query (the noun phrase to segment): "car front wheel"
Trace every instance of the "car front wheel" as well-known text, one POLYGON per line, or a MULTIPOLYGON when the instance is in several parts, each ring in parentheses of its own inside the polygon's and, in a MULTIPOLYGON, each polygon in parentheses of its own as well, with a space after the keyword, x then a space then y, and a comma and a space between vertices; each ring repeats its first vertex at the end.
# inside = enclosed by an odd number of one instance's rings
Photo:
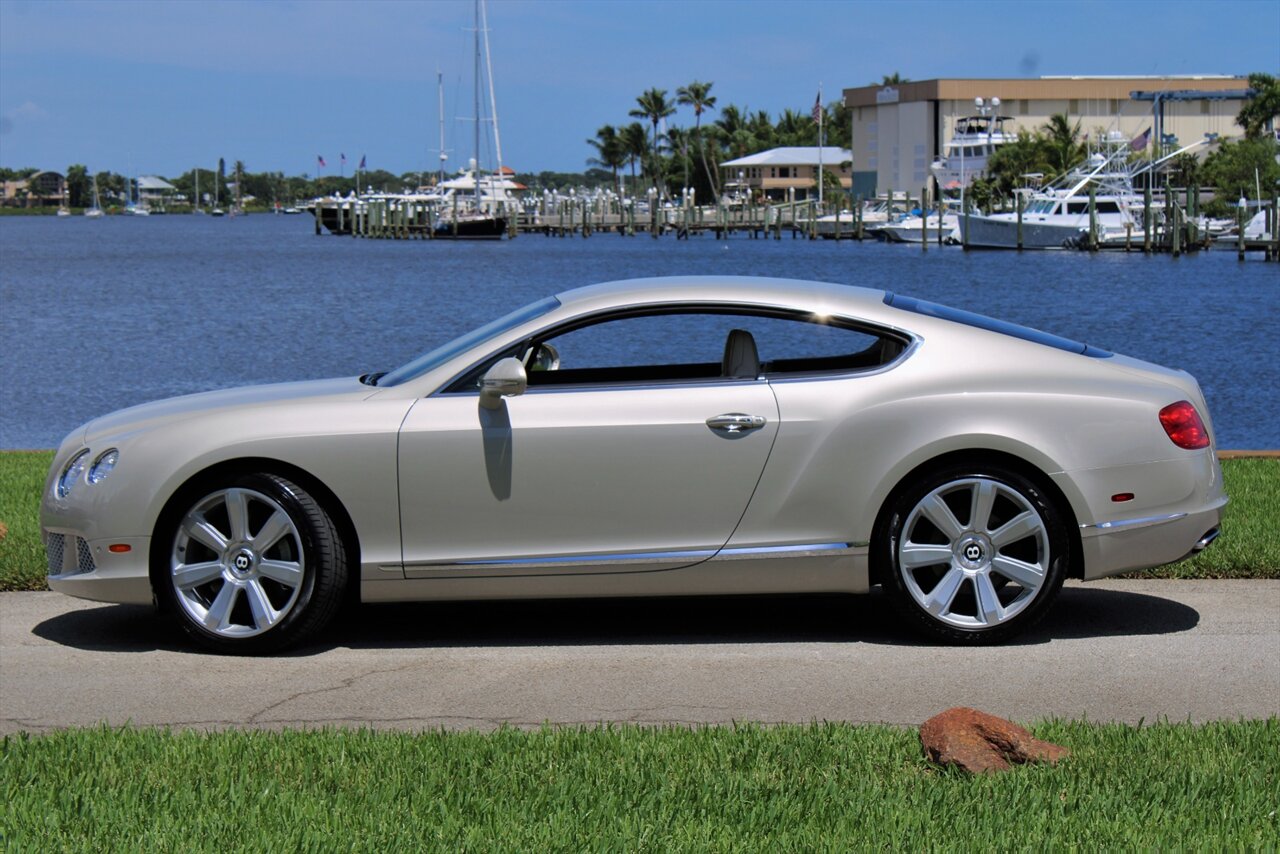
POLYGON ((915 478, 894 500, 880 548, 880 559, 887 567, 884 584, 895 603, 913 625, 931 637, 951 643, 979 644, 1000 642, 1029 627, 1043 615, 1061 588, 1068 558, 1068 534, 1060 514, 1035 483, 1014 470, 992 465, 947 468, 915 478))
POLYGON ((169 550, 159 585, 161 594, 186 632, 200 644, 222 653, 268 653, 299 642, 319 631, 336 613, 347 578, 345 555, 338 531, 323 507, 298 485, 269 473, 238 476, 199 491, 168 530, 169 550))

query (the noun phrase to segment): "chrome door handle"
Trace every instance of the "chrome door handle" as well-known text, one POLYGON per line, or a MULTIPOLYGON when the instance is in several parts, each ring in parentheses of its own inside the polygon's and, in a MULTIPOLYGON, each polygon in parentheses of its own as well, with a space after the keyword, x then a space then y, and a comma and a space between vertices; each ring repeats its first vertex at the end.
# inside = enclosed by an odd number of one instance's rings
POLYGON ((728 433, 739 433, 763 427, 766 423, 765 417, 740 413, 728 413, 709 418, 706 422, 710 428, 728 433))

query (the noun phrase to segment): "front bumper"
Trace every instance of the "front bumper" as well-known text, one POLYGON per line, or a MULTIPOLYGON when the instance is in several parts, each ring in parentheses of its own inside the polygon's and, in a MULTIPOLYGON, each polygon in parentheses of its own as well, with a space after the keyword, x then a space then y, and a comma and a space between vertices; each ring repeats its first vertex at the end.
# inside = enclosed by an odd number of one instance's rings
POLYGON ((153 597, 148 568, 150 537, 115 538, 88 540, 69 530, 45 530, 44 536, 49 562, 48 583, 51 589, 71 596, 97 601, 127 604, 152 604, 153 597), (123 553, 109 551, 109 545, 129 545, 130 551, 123 553))

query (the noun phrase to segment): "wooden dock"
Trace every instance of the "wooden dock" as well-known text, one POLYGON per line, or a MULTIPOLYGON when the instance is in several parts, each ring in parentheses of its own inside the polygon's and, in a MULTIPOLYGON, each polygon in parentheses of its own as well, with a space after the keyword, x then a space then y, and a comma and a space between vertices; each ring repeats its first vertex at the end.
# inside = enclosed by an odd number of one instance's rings
MULTIPOLYGON (((857 199, 852 213, 845 211, 839 218, 830 216, 835 209, 821 210, 814 201, 712 206, 639 204, 568 197, 544 200, 535 205, 501 207, 495 212, 507 219, 507 236, 540 234, 546 237, 590 237, 597 234, 627 236, 647 235, 655 239, 669 234, 679 239, 711 234, 718 240, 737 235, 755 239, 806 239, 863 240, 876 235, 861 220, 862 199, 857 199)), ((436 238, 436 227, 441 221, 439 212, 431 206, 396 198, 320 199, 312 206, 316 234, 329 233, 368 239, 427 240, 436 238)), ((1180 254, 1217 247, 1236 250, 1242 260, 1247 252, 1262 251, 1267 261, 1280 261, 1280 236, 1262 240, 1237 238, 1213 241, 1179 210, 1167 225, 1126 234, 1124 240, 1101 240, 1096 227, 1079 242, 1081 250, 1180 254)), ((924 233, 924 240, 911 244, 925 251, 944 242, 936 228, 924 233)), ((908 195, 904 202, 908 209, 913 202, 908 195)))

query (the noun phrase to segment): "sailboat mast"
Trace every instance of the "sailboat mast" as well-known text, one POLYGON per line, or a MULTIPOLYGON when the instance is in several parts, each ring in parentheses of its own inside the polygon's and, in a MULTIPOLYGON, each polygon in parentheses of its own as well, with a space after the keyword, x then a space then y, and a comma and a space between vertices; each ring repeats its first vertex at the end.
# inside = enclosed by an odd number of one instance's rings
POLYGON ((490 119, 492 123, 498 176, 502 175, 503 160, 500 140, 499 123, 492 67, 492 56, 489 41, 489 30, 487 22, 487 6, 480 0, 484 39, 484 50, 487 74, 490 105, 490 119))
POLYGON ((440 139, 440 145, 438 153, 439 159, 439 166, 438 187, 445 179, 445 163, 447 159, 447 155, 445 151, 445 133, 444 114, 443 91, 443 73, 437 70, 438 86, 439 131, 440 139))
POLYGON ((480 22, 480 0, 475 0, 474 20, 475 24, 474 43, 474 114, 475 118, 474 135, 474 158, 473 175, 476 211, 480 210, 480 186, 479 182, 480 164, 480 91, 481 83, 480 22))

